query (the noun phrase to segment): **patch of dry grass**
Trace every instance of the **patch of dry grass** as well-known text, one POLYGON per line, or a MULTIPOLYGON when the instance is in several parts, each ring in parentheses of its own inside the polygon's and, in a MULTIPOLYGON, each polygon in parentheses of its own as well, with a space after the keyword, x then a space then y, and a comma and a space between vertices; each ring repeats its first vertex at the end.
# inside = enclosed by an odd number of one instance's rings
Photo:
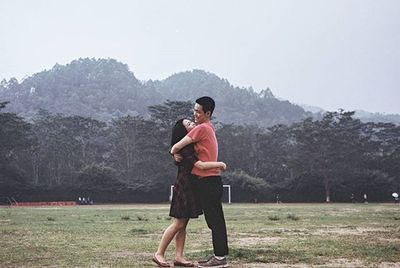
MULTIPOLYGON (((391 204, 233 204, 224 206, 229 238, 231 267, 400 267, 400 220, 400 206, 391 204)), ((16 208, 0 208, 0 267, 152 267, 151 259, 163 232, 170 222, 168 215, 169 204, 158 204, 156 205, 115 205, 66 207, 16 208)), ((211 253, 211 236, 203 217, 189 222, 186 254, 189 259, 198 260, 206 258, 211 253)), ((167 259, 173 260, 174 245, 172 244, 167 253, 167 259)))

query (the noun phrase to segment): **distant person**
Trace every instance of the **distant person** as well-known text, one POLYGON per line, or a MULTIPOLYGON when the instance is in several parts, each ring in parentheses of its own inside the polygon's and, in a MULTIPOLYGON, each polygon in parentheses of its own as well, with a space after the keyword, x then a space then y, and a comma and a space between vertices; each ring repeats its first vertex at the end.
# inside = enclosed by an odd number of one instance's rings
POLYGON ((278 192, 276 195, 276 203, 279 204, 281 203, 280 198, 280 196, 278 192))
POLYGON ((363 198, 365 204, 368 204, 367 195, 368 194, 364 193, 363 198))
POLYGON ((355 203, 355 197, 353 192, 350 197, 352 203, 355 203))
MULTIPOLYGON (((194 144, 189 144, 180 150, 181 161, 176 163, 178 167, 178 174, 174 185, 169 215, 173 217, 173 221, 164 232, 157 251, 153 257, 153 261, 161 267, 170 267, 170 265, 165 259, 165 251, 172 240, 175 236, 175 246, 176 250, 175 257, 174 266, 178 266, 191 267, 195 266, 193 262, 187 261, 184 257, 184 247, 186 236, 186 227, 190 218, 197 218, 203 212, 195 189, 199 180, 191 174, 193 166, 201 170, 215 169, 226 170, 226 165, 222 162, 205 162, 199 161, 195 153, 194 144)), ((186 119, 182 119, 177 121, 172 131, 171 146, 177 143, 183 138, 195 127, 194 123, 186 119)))
MULTIPOLYGON (((223 211, 222 202, 222 198, 223 186, 221 176, 220 169, 201 170, 195 166, 192 170, 192 174, 198 177, 198 193, 207 224, 211 230, 214 255, 210 257, 207 261, 199 261, 199 267, 228 267, 226 256, 229 252, 227 238, 226 224, 223 211)), ((211 119, 215 106, 214 100, 207 95, 196 100, 194 108, 194 115, 197 126, 191 131, 179 142, 172 147, 171 152, 173 154, 179 153, 186 146, 190 144, 194 144, 195 151, 199 159, 203 161, 217 161, 218 155, 218 143, 215 133, 215 129, 211 121, 211 119)), ((177 161, 179 157, 174 156, 177 161)))

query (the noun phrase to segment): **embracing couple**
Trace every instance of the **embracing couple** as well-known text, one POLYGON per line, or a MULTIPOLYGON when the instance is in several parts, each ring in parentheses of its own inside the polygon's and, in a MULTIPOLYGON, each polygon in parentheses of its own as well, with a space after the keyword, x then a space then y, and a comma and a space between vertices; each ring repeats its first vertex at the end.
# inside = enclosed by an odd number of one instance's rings
POLYGON ((178 174, 174 187, 169 216, 173 217, 173 221, 164 232, 157 251, 153 257, 153 261, 160 267, 171 267, 170 263, 165 260, 165 252, 171 241, 175 238, 175 257, 174 266, 195 267, 194 263, 186 260, 183 254, 186 235, 186 227, 190 218, 196 218, 203 213, 208 226, 211 230, 214 255, 207 260, 198 262, 198 267, 228 267, 226 257, 228 253, 227 234, 225 221, 221 202, 223 187, 220 175, 222 171, 226 169, 226 164, 218 161, 218 145, 213 124, 210 122, 215 106, 214 100, 208 96, 197 99, 194 108, 195 124, 187 119, 178 120, 173 129, 172 134, 170 155, 172 154, 178 167, 178 174))

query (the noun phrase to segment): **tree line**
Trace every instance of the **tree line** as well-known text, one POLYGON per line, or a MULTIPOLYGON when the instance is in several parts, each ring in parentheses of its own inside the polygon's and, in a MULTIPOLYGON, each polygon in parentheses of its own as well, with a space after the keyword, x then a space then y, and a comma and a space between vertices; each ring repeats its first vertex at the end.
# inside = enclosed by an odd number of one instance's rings
MULTIPOLYGON (((7 102, 0 103, 0 195, 27 201, 75 200, 80 196, 89 196, 96 202, 160 202, 168 200, 170 185, 174 182, 177 171, 169 154, 171 129, 177 119, 192 116, 193 102, 168 100, 161 104, 148 106, 150 117, 126 115, 107 122, 85 117, 54 114, 41 109, 29 122, 13 113, 4 112, 7 102)), ((228 171, 223 174, 224 183, 232 185, 232 200, 251 202, 276 201, 277 195, 282 202, 349 202, 352 194, 360 201, 363 194, 367 193, 369 201, 391 201, 391 192, 400 192, 400 127, 390 123, 365 123, 353 118, 354 112, 340 111, 326 113, 318 120, 310 118, 290 125, 276 125, 267 128, 256 125, 227 124, 214 119, 219 145, 219 160, 227 163, 228 171)))

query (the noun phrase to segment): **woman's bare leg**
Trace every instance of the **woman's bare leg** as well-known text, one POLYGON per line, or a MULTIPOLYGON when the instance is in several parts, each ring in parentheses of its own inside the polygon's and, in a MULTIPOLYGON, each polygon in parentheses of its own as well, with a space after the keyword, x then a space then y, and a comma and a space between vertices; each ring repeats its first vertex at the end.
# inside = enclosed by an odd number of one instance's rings
POLYGON ((184 252, 183 254, 185 244, 186 236, 186 227, 188 223, 189 219, 188 218, 183 228, 177 233, 175 237, 175 241, 176 253, 175 260, 181 262, 186 262, 186 260, 184 258, 184 252))
MULTIPOLYGON (((173 221, 167 228, 164 232, 157 251, 156 256, 160 262, 165 262, 165 252, 168 246, 177 233, 183 229, 186 228, 187 223, 189 219, 182 219, 174 218, 173 221)), ((186 231, 185 234, 186 236, 186 231)), ((183 252, 183 247, 182 250, 183 252)))

